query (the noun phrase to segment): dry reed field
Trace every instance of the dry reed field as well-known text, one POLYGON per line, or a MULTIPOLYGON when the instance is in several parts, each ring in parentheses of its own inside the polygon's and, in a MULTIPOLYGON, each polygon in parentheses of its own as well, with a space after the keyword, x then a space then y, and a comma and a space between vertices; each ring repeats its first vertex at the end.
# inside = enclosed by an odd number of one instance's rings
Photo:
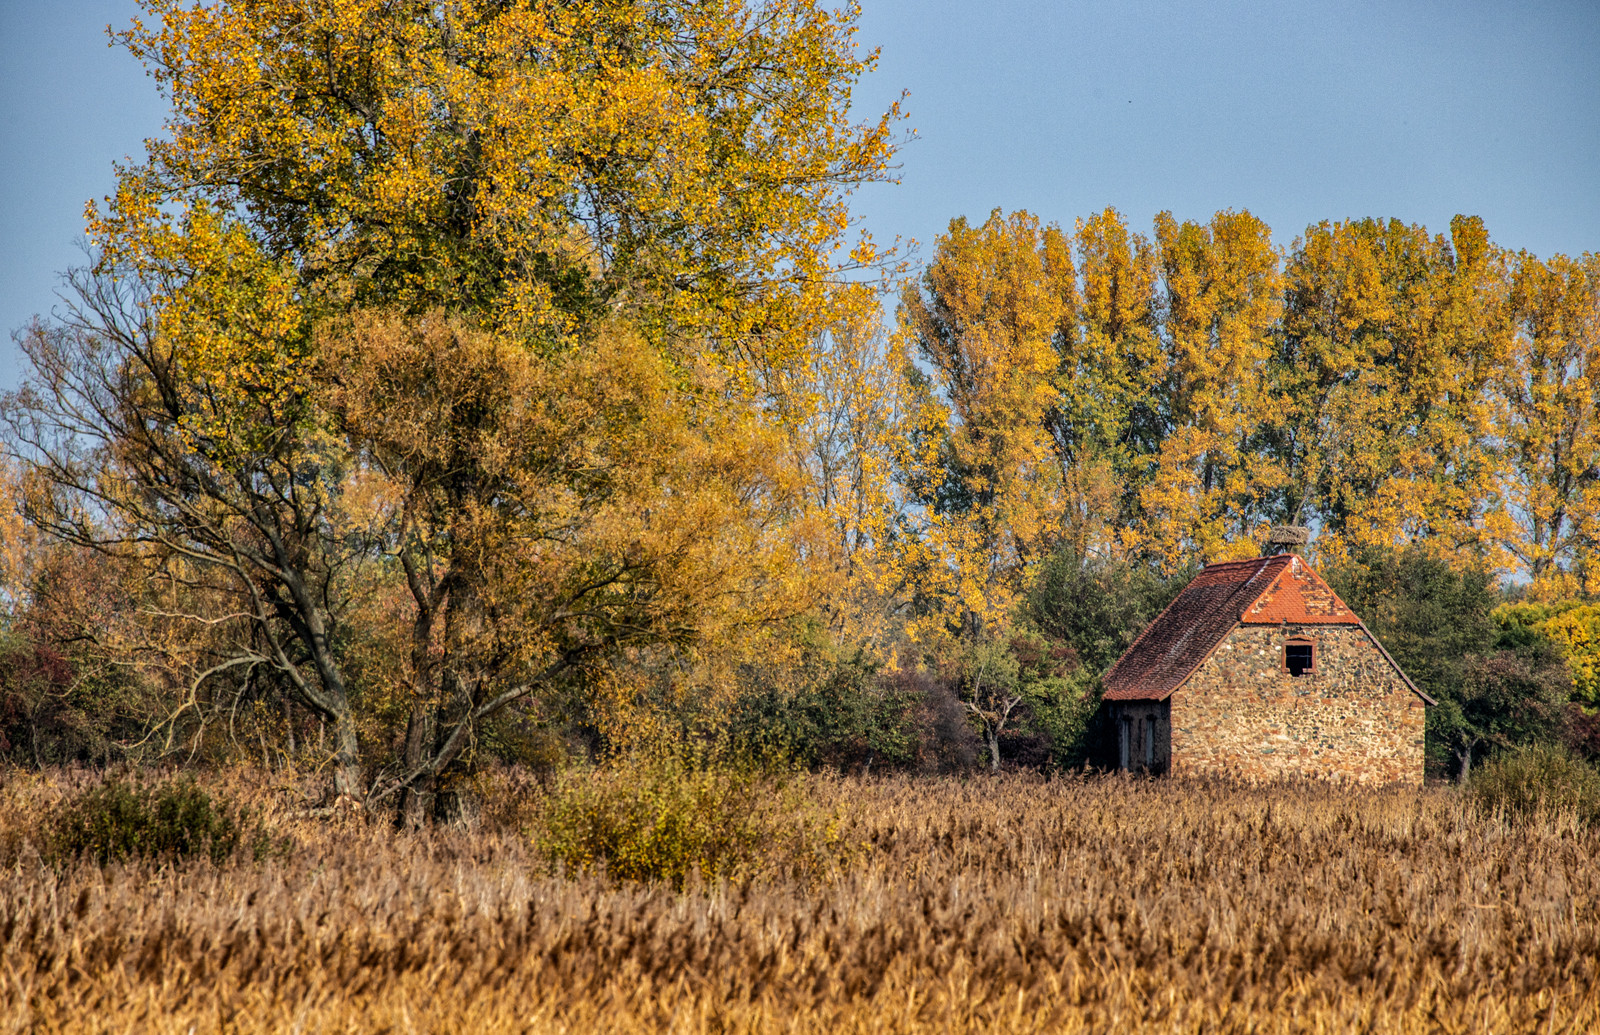
POLYGON ((810 794, 842 817, 849 858, 820 882, 769 875, 684 889, 614 882, 601 875, 552 876, 522 828, 530 794, 501 784, 477 818, 447 830, 402 837, 378 821, 292 819, 293 790, 235 772, 210 781, 263 803, 290 849, 262 861, 58 865, 41 861, 30 832, 73 777, 10 775, 0 798, 0 1029, 9 1032, 753 1032, 1589 1032, 1600 1028, 1600 835, 1559 819, 1524 826, 1471 813, 1450 789, 1375 791, 1302 786, 1255 789, 1114 779, 811 779, 810 794))

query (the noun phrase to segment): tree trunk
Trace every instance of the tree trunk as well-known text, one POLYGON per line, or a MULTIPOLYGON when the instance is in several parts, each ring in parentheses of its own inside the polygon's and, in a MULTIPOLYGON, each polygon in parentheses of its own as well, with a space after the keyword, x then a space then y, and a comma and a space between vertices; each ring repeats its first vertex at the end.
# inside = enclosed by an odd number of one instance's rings
POLYGON ((988 733, 987 737, 990 755, 990 767, 993 772, 999 772, 1001 763, 999 736, 999 729, 994 729, 988 733))
POLYGON ((453 820, 459 813, 458 796, 452 788, 458 783, 462 749, 467 742, 458 735, 463 727, 471 728, 473 711, 477 705, 481 680, 464 676, 452 666, 443 673, 440 709, 434 722, 433 739, 430 749, 434 768, 427 777, 430 791, 430 818, 436 822, 453 820), (445 703, 452 700, 460 703, 457 710, 446 712, 445 703))
POLYGON ((347 703, 334 714, 334 789, 337 800, 347 798, 354 801, 362 801, 363 794, 358 742, 353 718, 347 703))
POLYGON ((454 791, 460 772, 462 751, 469 741, 460 735, 463 731, 470 735, 475 724, 474 716, 486 683, 484 650, 493 640, 481 593, 485 577, 477 567, 459 563, 453 566, 444 620, 445 656, 439 670, 439 691, 432 725, 431 770, 427 777, 432 820, 451 821, 459 814, 458 794, 454 791))
POLYGON ((426 825, 432 816, 437 794, 437 777, 432 773, 427 773, 418 777, 401 792, 400 821, 402 827, 407 830, 419 830, 426 825))
POLYGON ((1472 756, 1476 741, 1462 748, 1458 749, 1454 752, 1458 761, 1458 784, 1465 786, 1469 778, 1472 762, 1472 756))
POLYGON ((287 736, 287 746, 288 754, 291 760, 296 759, 298 755, 295 731, 295 718, 293 712, 293 702, 286 696, 281 699, 282 710, 287 736))
MULTIPOLYGON (((432 745, 433 710, 429 702, 419 698, 414 700, 408 725, 402 761, 404 773, 415 772, 424 763, 424 755, 432 745)), ((434 774, 430 772, 419 777, 401 791, 399 811, 403 829, 418 830, 427 823, 432 807, 436 780, 434 774)))

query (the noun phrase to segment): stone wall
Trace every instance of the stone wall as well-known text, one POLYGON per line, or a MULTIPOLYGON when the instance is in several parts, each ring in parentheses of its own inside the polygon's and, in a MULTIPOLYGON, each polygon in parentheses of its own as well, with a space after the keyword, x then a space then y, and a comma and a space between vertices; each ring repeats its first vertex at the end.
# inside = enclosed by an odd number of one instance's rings
POLYGON ((1424 701, 1412 692, 1359 625, 1283 625, 1238 625, 1170 698, 1172 772, 1180 775, 1213 774, 1260 780, 1288 776, 1310 776, 1367 783, 1398 782, 1421 783, 1423 773, 1424 701), (1284 647, 1291 638, 1315 644, 1315 670, 1295 677, 1284 668, 1284 647))

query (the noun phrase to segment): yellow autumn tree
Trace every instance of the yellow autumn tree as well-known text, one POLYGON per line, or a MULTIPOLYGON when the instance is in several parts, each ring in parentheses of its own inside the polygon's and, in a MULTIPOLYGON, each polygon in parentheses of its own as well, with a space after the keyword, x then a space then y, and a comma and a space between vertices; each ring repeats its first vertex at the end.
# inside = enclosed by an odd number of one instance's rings
POLYGON ((1063 516, 1063 470, 1046 420, 1059 401, 1060 343, 1075 322, 1077 294, 1068 235, 1023 211, 1005 217, 997 210, 976 227, 958 217, 936 241, 935 253, 919 284, 908 285, 900 297, 898 350, 908 377, 907 420, 910 431, 901 460, 909 496, 900 564, 922 598, 923 616, 912 623, 916 634, 931 635, 937 630, 975 634, 990 628, 1010 611, 1029 562, 1055 541, 1063 516))
POLYGON ((4 628, 28 595, 34 571, 37 566, 38 533, 23 519, 23 495, 19 465, 0 453, 0 632, 4 628))
POLYGON ((801 487, 808 552, 804 562, 818 585, 819 605, 832 636, 882 655, 893 636, 892 617, 897 601, 888 547, 895 521, 894 458, 902 417, 901 380, 892 362, 879 293, 871 283, 843 287, 837 321, 823 332, 794 391, 805 393, 805 420, 794 425, 789 436, 801 487))
POLYGON ((1279 377, 1283 392, 1282 425, 1276 434, 1293 510, 1320 523, 1319 551, 1332 559, 1346 558, 1365 548, 1416 543, 1456 563, 1498 562, 1492 543, 1505 517, 1497 495, 1497 462, 1487 381, 1507 356, 1503 266, 1479 219, 1456 217, 1450 240, 1396 220, 1321 224, 1309 229, 1290 260, 1279 377))
POLYGON ((1127 544, 1173 570, 1197 556, 1209 561, 1254 551, 1253 538, 1266 501, 1282 480, 1278 469, 1254 444, 1272 407, 1269 377, 1272 337, 1282 305, 1280 261, 1266 225, 1248 212, 1225 211, 1206 224, 1179 223, 1167 212, 1156 216, 1156 235, 1162 362, 1149 384, 1160 434, 1149 477, 1139 489, 1139 517, 1126 532, 1127 544))
POLYGON ((1493 386, 1501 407, 1494 422, 1505 450, 1504 495, 1508 520, 1500 546, 1514 558, 1518 570, 1530 580, 1532 593, 1545 599, 1600 592, 1600 420, 1595 401, 1600 380, 1600 259, 1588 254, 1578 261, 1558 254, 1546 262, 1522 252, 1513 261, 1509 307, 1513 330, 1507 362, 1495 366, 1493 386))
POLYGON ((1558 607, 1555 614, 1534 627, 1560 646, 1573 682, 1573 697, 1592 707, 1600 704, 1600 608, 1591 603, 1558 607))
POLYGON ((875 60, 855 48, 855 6, 830 11, 813 2, 472 0, 438 6, 367 0, 222 0, 206 4, 145 0, 146 16, 118 39, 148 66, 173 104, 165 135, 119 174, 116 193, 88 213, 98 260, 64 329, 41 331, 29 344, 38 369, 32 389, 5 412, 11 434, 54 487, 37 517, 60 536, 100 546, 148 542, 203 569, 209 594, 187 618, 248 629, 202 678, 226 679, 267 666, 278 686, 334 726, 333 790, 363 798, 364 741, 346 653, 351 621, 383 611, 352 606, 353 568, 388 553, 414 613, 436 609, 423 654, 376 671, 404 672, 419 740, 400 776, 375 791, 424 794, 494 709, 533 691, 578 641, 592 661, 631 636, 694 650, 727 607, 759 626, 796 599, 795 502, 781 428, 806 420, 803 374, 825 329, 839 323, 840 274, 877 260, 869 240, 847 241, 848 196, 860 183, 886 178, 898 108, 862 123, 850 116, 851 87, 875 60), (602 632, 616 608, 631 609, 627 637, 602 632), (563 614, 507 648, 515 627, 563 614), (346 388, 360 383, 383 410, 364 409, 346 388), (460 405, 439 404, 444 383, 462 386, 460 405), (345 344, 371 344, 371 370, 345 344), (498 392, 485 388, 487 369, 507 374, 498 392))
MULTIPOLYGON (((748 379, 802 356, 813 327, 826 320, 828 283, 839 271, 852 187, 886 177, 898 107, 865 124, 850 119, 851 86, 876 60, 855 50, 855 5, 833 12, 812 2, 468 1, 443 5, 397 4, 383 0, 187 2, 142 0, 149 18, 117 36, 149 68, 173 105, 167 138, 151 142, 145 162, 122 170, 116 195, 89 213, 96 242, 116 260, 180 272, 185 224, 203 206, 226 226, 241 222, 264 255, 292 266, 307 301, 337 308, 352 304, 464 311, 523 337, 556 339, 602 313, 630 313, 653 329, 652 340, 719 354, 748 379)), ((863 239, 842 264, 872 262, 873 247, 863 239)))
POLYGON ((1286 268, 1286 304, 1277 376, 1283 402, 1282 418, 1274 443, 1286 472, 1285 511, 1304 519, 1327 518, 1328 494, 1338 492, 1341 453, 1355 446, 1350 437, 1365 433, 1355 403, 1380 391, 1381 366, 1388 351, 1385 329, 1396 323, 1393 300, 1384 286, 1380 252, 1372 223, 1323 223, 1310 229, 1297 244, 1286 268))
POLYGON ((716 368, 676 373, 622 327, 604 329, 584 351, 545 357, 445 318, 360 314, 347 326, 328 328, 318 350, 324 402, 335 424, 366 458, 382 534, 374 540, 402 571, 411 602, 406 652, 394 660, 394 683, 403 687, 407 717, 402 773, 373 794, 404 793, 408 821, 421 823, 439 778, 462 754, 483 722, 514 702, 547 692, 564 674, 607 662, 618 650, 640 646, 716 652, 738 627, 764 627, 808 603, 788 517, 794 509, 795 474, 784 462, 781 436, 751 409, 725 406, 716 368))
POLYGON ((1077 221, 1075 235, 1082 300, 1071 331, 1061 337, 1061 368, 1057 379, 1059 398, 1048 420, 1062 462, 1066 493, 1063 540, 1080 558, 1121 548, 1118 533, 1138 511, 1138 492, 1148 473, 1148 461, 1162 437, 1157 408, 1157 388, 1164 365, 1155 292, 1157 281, 1154 250, 1147 238, 1130 232, 1124 217, 1109 207, 1086 220, 1077 221))

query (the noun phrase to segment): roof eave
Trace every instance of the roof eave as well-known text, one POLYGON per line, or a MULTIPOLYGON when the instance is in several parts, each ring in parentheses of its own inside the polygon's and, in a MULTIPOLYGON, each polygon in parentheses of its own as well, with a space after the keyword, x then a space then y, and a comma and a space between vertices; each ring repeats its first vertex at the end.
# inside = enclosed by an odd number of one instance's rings
MULTIPOLYGON (((1213 643, 1204 656, 1165 692, 1155 696, 1123 697, 1113 697, 1109 700, 1127 700, 1160 701, 1165 700, 1178 690, 1197 669, 1207 661, 1227 637, 1241 623, 1237 621, 1213 643)), ((1102 676, 1102 680, 1111 675, 1124 659, 1134 654, 1137 647, 1163 620, 1177 604, 1189 587, 1185 586, 1142 631, 1117 660, 1102 676)), ((1259 565, 1258 570, 1244 581, 1245 586, 1253 583, 1275 558, 1248 558, 1205 566, 1209 568, 1253 564, 1259 565)), ((1259 598, 1259 592, 1251 602, 1259 598)), ((1244 618, 1241 610, 1239 619, 1244 618)))
MULTIPOLYGON (((1106 699, 1114 701, 1165 701, 1182 688, 1189 678, 1212 657, 1230 633, 1244 625, 1275 625, 1280 623, 1248 623, 1241 620, 1228 630, 1207 653, 1164 693, 1143 696, 1111 697, 1106 699)), ((1360 628, 1404 682, 1409 690, 1430 706, 1438 706, 1438 701, 1419 689, 1364 622, 1358 618, 1355 622, 1321 623, 1294 623, 1299 624, 1327 624, 1354 625, 1360 628)))
POLYGON ((1210 659, 1227 639, 1242 623, 1236 621, 1208 650, 1205 654, 1176 681, 1171 688, 1162 693, 1148 696, 1134 697, 1115 697, 1110 700, 1147 701, 1165 701, 1182 688, 1189 678, 1210 659))

